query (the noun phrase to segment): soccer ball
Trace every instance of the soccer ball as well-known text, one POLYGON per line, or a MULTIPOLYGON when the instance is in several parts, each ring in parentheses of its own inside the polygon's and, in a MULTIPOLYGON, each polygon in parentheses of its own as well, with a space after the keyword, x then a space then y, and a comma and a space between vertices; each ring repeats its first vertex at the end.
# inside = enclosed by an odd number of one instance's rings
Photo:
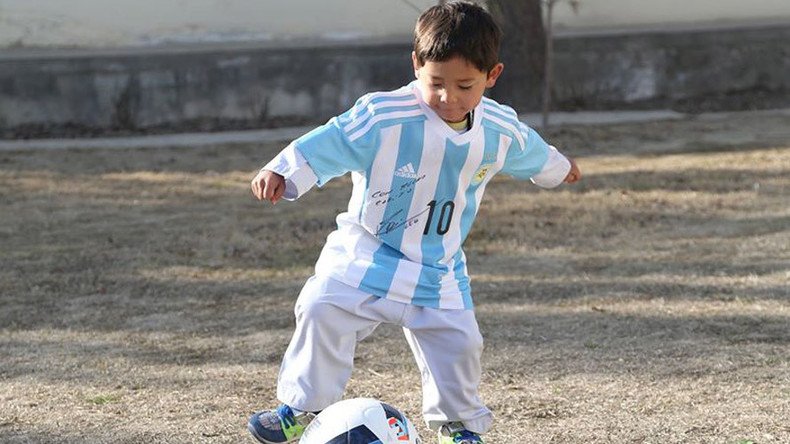
POLYGON ((422 444, 414 426, 401 412, 389 405, 378 400, 367 398, 357 398, 340 401, 330 406, 317 415, 305 430, 299 444, 422 444))

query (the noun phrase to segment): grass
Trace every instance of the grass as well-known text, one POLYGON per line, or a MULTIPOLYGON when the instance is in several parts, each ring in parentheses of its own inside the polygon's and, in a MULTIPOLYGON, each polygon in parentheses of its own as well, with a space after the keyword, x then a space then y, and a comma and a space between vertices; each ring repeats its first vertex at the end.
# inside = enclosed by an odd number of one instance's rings
MULTIPOLYGON (((616 442, 675 443, 790 443, 790 285, 790 120, 787 116, 745 113, 720 118, 604 127, 564 127, 546 133, 547 138, 577 158, 586 177, 576 186, 547 191, 501 177, 491 182, 476 224, 466 244, 477 315, 486 343, 481 394, 498 419, 486 442, 593 443, 616 442)), ((312 191, 299 202, 264 206, 251 199, 247 180, 280 147, 236 145, 193 149, 87 150, 0 153, 0 442, 49 442, 251 442, 244 427, 249 412, 273 405, 279 363, 293 329, 293 303, 351 190, 347 177, 312 191)), ((385 325, 359 346, 347 397, 373 396, 399 407, 430 437, 421 420, 419 374, 399 329, 385 325)))
POLYGON ((115 403, 120 401, 122 397, 116 394, 103 394, 101 395, 94 396, 86 399, 89 403, 97 405, 102 405, 111 403, 115 403))

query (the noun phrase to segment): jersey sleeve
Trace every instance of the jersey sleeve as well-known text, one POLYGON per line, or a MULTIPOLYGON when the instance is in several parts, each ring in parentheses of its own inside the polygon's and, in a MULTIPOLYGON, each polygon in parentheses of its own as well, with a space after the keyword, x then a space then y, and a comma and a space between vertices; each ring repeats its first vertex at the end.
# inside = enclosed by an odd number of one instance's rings
POLYGON ((365 105, 368 101, 363 96, 351 109, 293 141, 263 168, 281 174, 286 179, 286 188, 283 198, 287 200, 296 200, 315 185, 322 186, 334 177, 341 176, 351 171, 366 171, 373 162, 378 144, 378 131, 359 132, 359 127, 371 118, 365 105))
POLYGON ((543 138, 534 130, 519 122, 520 126, 519 131, 524 142, 522 146, 518 140, 514 140, 508 151, 502 172, 522 180, 529 179, 538 186, 545 188, 552 188, 561 184, 570 170, 570 161, 554 147, 545 142, 543 138))
POLYGON ((286 187, 283 197, 286 200, 294 201, 314 186, 317 182, 317 178, 313 170, 296 148, 292 142, 268 163, 261 169, 272 171, 281 175, 285 178, 286 187))
POLYGON ((364 171, 368 170, 376 155, 378 146, 378 131, 369 131, 362 133, 358 131, 360 125, 364 125, 366 121, 370 119, 370 113, 365 106, 365 96, 358 101, 356 105, 342 115, 333 118, 325 124, 297 139, 293 143, 296 149, 303 157, 315 173, 318 185, 321 186, 333 178, 341 176, 351 171, 364 171))

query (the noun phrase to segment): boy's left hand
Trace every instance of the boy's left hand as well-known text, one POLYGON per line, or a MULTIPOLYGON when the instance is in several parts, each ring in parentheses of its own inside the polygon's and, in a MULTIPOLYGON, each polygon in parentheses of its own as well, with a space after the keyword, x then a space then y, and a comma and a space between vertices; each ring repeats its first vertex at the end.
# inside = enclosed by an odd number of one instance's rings
POLYGON ((581 179, 581 172, 579 168, 573 159, 569 158, 568 159, 571 165, 571 168, 568 174, 564 180, 565 183, 575 183, 581 179))

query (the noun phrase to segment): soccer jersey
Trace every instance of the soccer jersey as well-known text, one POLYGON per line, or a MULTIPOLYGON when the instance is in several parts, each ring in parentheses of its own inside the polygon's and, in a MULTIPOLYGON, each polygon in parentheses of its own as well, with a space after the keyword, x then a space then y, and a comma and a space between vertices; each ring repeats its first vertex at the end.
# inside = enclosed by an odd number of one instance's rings
POLYGON ((520 122, 512 109, 484 97, 473 112, 470 130, 460 133, 448 126, 422 99, 416 82, 394 91, 370 93, 360 98, 350 110, 294 141, 264 168, 282 174, 286 180, 285 199, 294 200, 315 185, 321 186, 333 178, 350 172, 354 187, 347 211, 337 217, 337 229, 329 235, 316 266, 316 274, 328 276, 377 296, 421 306, 449 309, 469 309, 473 307, 465 255, 461 247, 472 226, 486 186, 495 174, 502 173, 521 179, 530 179, 540 187, 554 187, 561 183, 570 169, 569 161, 541 138, 536 132, 520 122))

